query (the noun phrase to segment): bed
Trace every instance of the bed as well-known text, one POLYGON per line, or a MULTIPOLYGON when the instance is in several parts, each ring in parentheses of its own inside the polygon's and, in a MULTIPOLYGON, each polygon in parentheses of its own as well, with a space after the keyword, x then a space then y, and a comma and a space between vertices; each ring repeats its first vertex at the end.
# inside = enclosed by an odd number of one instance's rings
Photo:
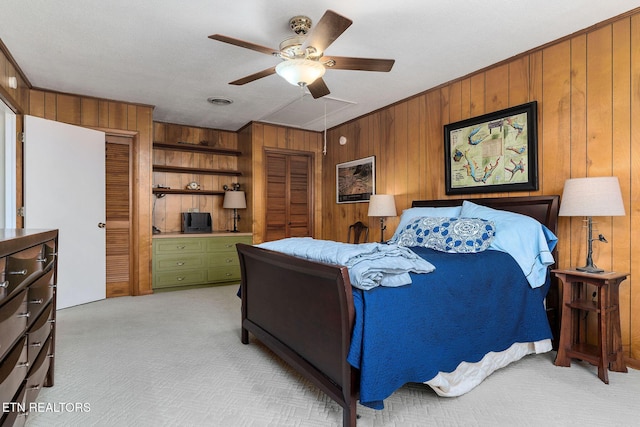
MULTIPOLYGON (((459 395, 475 387, 490 373, 531 353, 549 351, 552 338, 557 337, 558 301, 557 285, 548 273, 548 264, 538 274, 540 283, 533 287, 531 279, 510 255, 500 250, 487 250, 472 254, 451 255, 427 248, 410 248, 413 252, 434 264, 435 270, 427 274, 410 274, 413 281, 410 285, 395 287, 378 286, 367 291, 353 287, 348 266, 325 263, 255 246, 237 244, 240 262, 242 309, 241 341, 248 345, 250 333, 343 407, 343 426, 356 426, 356 402, 380 409, 385 396, 408 382, 427 382, 440 395, 459 395), (489 273, 468 277, 462 276, 476 264, 489 273), (449 383, 452 377, 462 377, 470 383, 459 389, 449 383), (498 364, 488 369, 483 363, 490 357, 498 364), (454 280, 444 280, 453 273, 462 275, 454 280), (453 263, 449 272, 445 271, 445 260, 453 263), (421 280, 434 280, 437 285, 422 284, 421 280), (408 309, 415 301, 420 301, 420 308, 408 309), (503 271, 507 274, 496 280, 493 276, 503 271), (462 332, 465 328, 473 328, 474 333, 462 332), (485 265, 499 265, 489 269, 485 265)), ((537 220, 545 231, 556 232, 559 196, 528 196, 484 199, 414 201, 411 208, 462 209, 469 207, 516 213, 537 220)))

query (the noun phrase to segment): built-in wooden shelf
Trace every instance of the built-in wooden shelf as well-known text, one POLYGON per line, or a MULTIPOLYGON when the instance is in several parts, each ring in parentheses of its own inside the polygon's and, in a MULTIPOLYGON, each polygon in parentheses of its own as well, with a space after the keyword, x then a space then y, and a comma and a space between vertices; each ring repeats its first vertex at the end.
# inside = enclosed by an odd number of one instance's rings
POLYGON ((216 169, 204 168, 182 167, 162 165, 153 165, 153 171, 156 172, 184 173, 197 174, 220 175, 240 176, 242 173, 238 171, 234 170, 216 169))
MULTIPOLYGON (((240 156, 241 152, 237 150, 212 147, 204 145, 179 142, 175 143, 153 142, 153 148, 166 150, 203 153, 215 155, 240 156)), ((163 165, 153 165, 153 172, 163 172, 183 174, 217 175, 230 176, 241 176, 242 172, 236 170, 203 168, 177 166, 163 165)), ((196 195, 211 196, 221 196, 226 193, 222 190, 194 190, 183 188, 156 188, 152 189, 153 194, 159 198, 168 194, 196 195)))
POLYGON ((212 147, 204 145, 200 145, 187 143, 169 143, 153 142, 153 148, 180 151, 197 152, 215 154, 220 155, 239 156, 243 153, 237 150, 221 148, 212 147))
POLYGON ((160 194, 164 195, 167 194, 182 194, 203 195, 224 195, 225 192, 221 190, 220 191, 216 190, 197 190, 165 188, 152 188, 153 194, 159 195, 160 194))

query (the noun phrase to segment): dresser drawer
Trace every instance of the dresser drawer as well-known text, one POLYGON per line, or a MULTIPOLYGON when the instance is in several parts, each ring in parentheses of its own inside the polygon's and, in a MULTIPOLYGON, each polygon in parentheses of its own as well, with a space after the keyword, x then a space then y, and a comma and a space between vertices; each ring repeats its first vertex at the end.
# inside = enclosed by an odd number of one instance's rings
POLYGON ((16 344, 9 352, 2 362, 0 362, 0 402, 8 402, 12 401, 23 381, 27 377, 28 368, 26 339, 26 335, 16 343, 16 344))
POLYGON ((53 315, 52 304, 49 304, 31 326, 27 334, 28 340, 27 351, 28 349, 28 360, 30 365, 32 366, 36 358, 41 351, 43 349, 52 329, 52 321, 53 315))
POLYGON ((175 239, 171 238, 165 239, 158 239, 154 241, 154 255, 165 254, 196 253, 204 253, 206 249, 206 243, 203 239, 197 238, 179 238, 175 239))
POLYGON ((26 399, 27 407, 32 402, 34 402, 38 394, 44 385, 45 381, 51 362, 50 352, 51 338, 50 336, 44 343, 42 350, 32 364, 26 379, 26 399))
POLYGON ((239 266, 239 260, 237 252, 233 251, 234 252, 212 253, 208 254, 208 261, 207 263, 208 267, 218 267, 239 266))
POLYGON ((207 248, 207 252, 231 252, 236 253, 236 243, 244 243, 251 244, 252 238, 251 236, 226 236, 224 237, 217 237, 213 239, 208 240, 207 248))
POLYGON ((9 287, 9 282, 6 278, 6 257, 0 257, 0 304, 2 304, 5 299, 9 297, 11 290, 9 287))
POLYGON ((42 268, 45 270, 51 266, 54 262, 57 256, 57 252, 56 243, 53 239, 52 241, 45 242, 43 246, 43 264, 42 268))
POLYGON ((26 329, 29 315, 27 309, 27 290, 25 289, 0 307, 0 357, 6 353, 18 337, 23 334, 26 329))
POLYGON ((28 289, 28 294, 27 298, 28 308, 30 315, 28 324, 30 324, 35 321, 42 309, 52 300, 54 291, 53 280, 54 270, 50 270, 41 277, 36 280, 28 289))
POLYGON ((10 282, 10 287, 16 288, 29 279, 33 274, 41 271, 46 261, 43 254, 44 245, 38 245, 18 252, 7 257, 6 262, 5 278, 10 282))
POLYGON ((207 282, 207 273, 205 269, 201 269, 199 270, 188 270, 180 271, 160 272, 155 274, 153 279, 155 288, 172 287, 196 284, 203 284, 207 282))
POLYGON ((209 268, 208 271, 208 280, 211 282, 224 282, 236 280, 240 280, 240 269, 238 265, 228 265, 228 266, 209 268))
POLYGON ((207 248, 207 252, 230 252, 235 250, 235 244, 237 243, 238 239, 234 237, 216 237, 218 238, 208 240, 207 248))
POLYGON ((206 263, 205 262, 206 259, 204 254, 189 253, 179 255, 169 254, 156 255, 154 259, 155 267, 157 272, 186 270, 191 269, 195 269, 205 267, 206 263))
POLYGON ((9 408, 9 411, 5 414, 0 413, 0 415, 4 415, 4 419, 0 417, 0 425, 2 426, 21 427, 25 425, 28 417, 28 407, 26 404, 26 386, 24 382, 18 393, 12 403, 19 403, 20 405, 15 405, 9 408))

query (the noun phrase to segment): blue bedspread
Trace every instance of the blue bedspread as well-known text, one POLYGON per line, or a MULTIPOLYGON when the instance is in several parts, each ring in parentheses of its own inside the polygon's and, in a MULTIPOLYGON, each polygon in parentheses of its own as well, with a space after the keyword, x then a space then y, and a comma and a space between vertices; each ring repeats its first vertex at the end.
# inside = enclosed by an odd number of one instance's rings
POLYGON ((516 342, 529 342, 552 338, 543 302, 549 287, 549 278, 544 286, 532 290, 518 265, 510 255, 497 251, 486 251, 475 254, 448 254, 421 247, 411 249, 437 267, 429 274, 411 274, 413 284, 397 288, 378 287, 367 291, 353 289, 356 318, 348 360, 351 365, 360 369, 360 400, 363 405, 382 410, 384 399, 408 382, 425 382, 433 378, 439 371, 448 372, 454 371, 460 362, 477 362, 489 351, 503 351, 516 342))

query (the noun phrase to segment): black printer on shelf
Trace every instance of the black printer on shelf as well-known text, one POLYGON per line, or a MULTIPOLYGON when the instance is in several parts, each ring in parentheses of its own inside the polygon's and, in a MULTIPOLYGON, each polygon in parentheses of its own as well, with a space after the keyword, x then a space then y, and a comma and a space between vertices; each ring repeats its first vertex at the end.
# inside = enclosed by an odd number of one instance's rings
POLYGON ((212 221, 210 213, 192 212, 182 212, 182 233, 212 233, 212 221))

